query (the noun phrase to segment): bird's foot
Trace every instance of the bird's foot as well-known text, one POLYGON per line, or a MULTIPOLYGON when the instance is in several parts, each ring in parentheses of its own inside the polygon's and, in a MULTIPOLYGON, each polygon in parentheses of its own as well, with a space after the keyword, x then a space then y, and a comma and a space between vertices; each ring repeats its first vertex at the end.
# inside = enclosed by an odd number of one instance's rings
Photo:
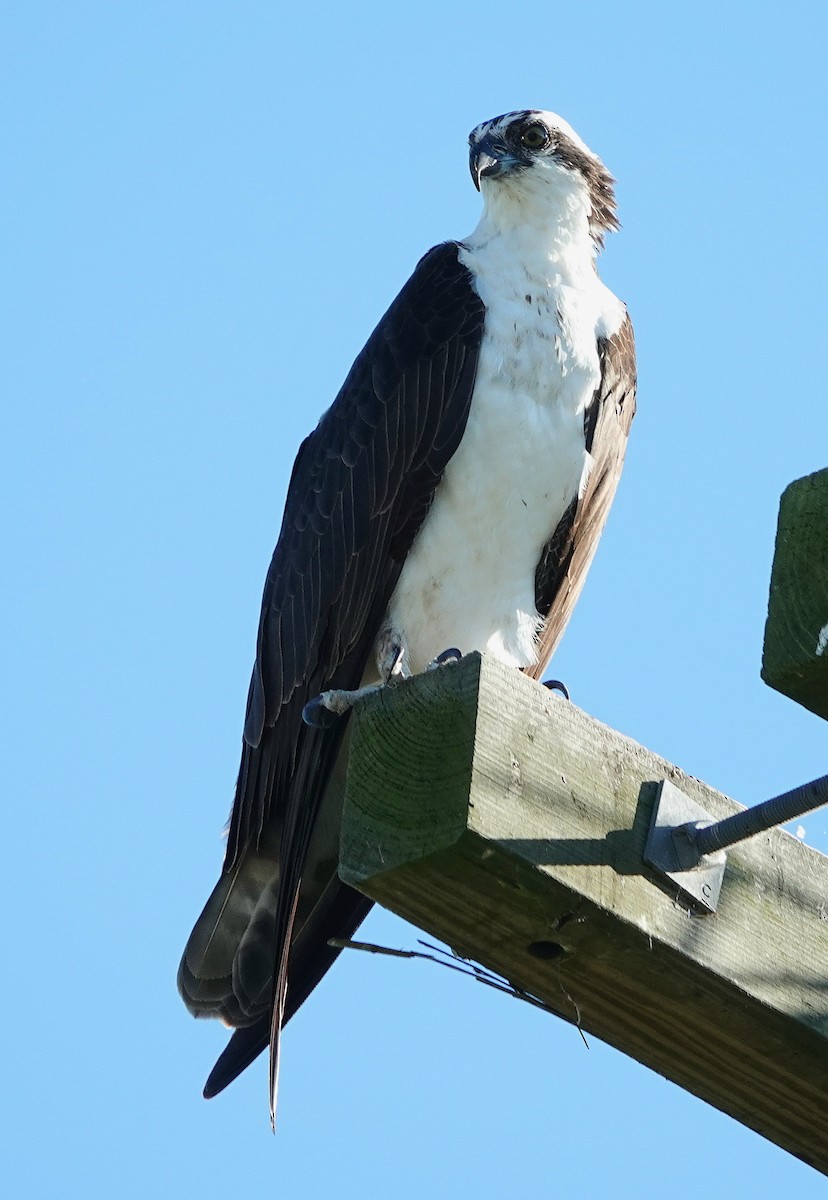
POLYGON ((325 729, 331 728, 348 712, 363 699, 376 693, 394 679, 404 677, 409 674, 404 665, 404 649, 395 643, 386 647, 378 663, 383 682, 365 685, 353 690, 334 689, 323 692, 306 703, 302 713, 303 721, 310 726, 325 729))
POLYGON ((325 729, 331 728, 362 699, 378 691, 384 684, 379 683, 364 686, 354 690, 334 689, 323 692, 306 703, 302 712, 303 721, 309 726, 325 729))
POLYGON ((562 681, 555 679, 543 681, 542 685, 549 690, 559 691, 568 702, 571 699, 569 691, 566 685, 562 681))
POLYGON ((450 663, 458 661, 462 658, 462 652, 458 649, 454 647, 445 650, 438 655, 427 665, 426 670, 431 671, 450 663))

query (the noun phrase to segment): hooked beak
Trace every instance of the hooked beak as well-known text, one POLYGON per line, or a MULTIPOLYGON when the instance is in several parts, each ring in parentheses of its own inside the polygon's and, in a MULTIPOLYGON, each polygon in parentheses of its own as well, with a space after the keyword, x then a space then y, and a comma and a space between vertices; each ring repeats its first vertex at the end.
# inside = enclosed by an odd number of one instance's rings
POLYGON ((476 145, 471 148, 469 163, 471 175, 476 189, 480 191, 480 178, 493 178, 505 172, 513 160, 505 145, 496 142, 488 137, 484 137, 476 145))

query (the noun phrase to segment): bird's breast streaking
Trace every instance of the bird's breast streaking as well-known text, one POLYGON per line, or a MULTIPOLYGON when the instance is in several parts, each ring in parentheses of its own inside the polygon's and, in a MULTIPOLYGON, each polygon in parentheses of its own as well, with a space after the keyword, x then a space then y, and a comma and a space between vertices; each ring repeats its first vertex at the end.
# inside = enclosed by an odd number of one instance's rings
POLYGON ((597 336, 613 337, 625 318, 625 308, 592 272, 574 280, 569 257, 537 238, 527 243, 487 231, 482 242, 473 235, 460 249, 459 258, 468 268, 486 309, 478 370, 468 421, 460 446, 448 465, 426 519, 410 551, 389 607, 389 628, 406 653, 405 667, 415 673, 423 670, 446 646, 491 652, 508 665, 525 668, 537 661, 536 637, 540 622, 535 603, 535 573, 542 548, 582 485, 589 461, 585 446, 584 414, 601 379, 597 336))

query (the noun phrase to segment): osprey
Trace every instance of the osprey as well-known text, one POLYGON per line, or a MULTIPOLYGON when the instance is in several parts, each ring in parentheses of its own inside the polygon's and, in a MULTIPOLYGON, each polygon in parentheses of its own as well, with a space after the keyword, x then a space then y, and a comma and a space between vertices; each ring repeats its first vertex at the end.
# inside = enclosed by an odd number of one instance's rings
POLYGON ((204 1087, 207 1098, 221 1091, 270 1044, 273 1115, 280 1031, 337 957, 329 938, 350 938, 370 907, 370 901, 338 881, 338 841, 348 742, 347 710, 356 689, 424 670, 449 647, 487 652, 539 679, 572 612, 615 493, 636 402, 633 331, 624 305, 601 283, 594 264, 606 232, 618 229, 612 176, 566 122, 551 112, 526 109, 479 124, 469 136, 471 176, 485 203, 482 218, 468 239, 440 244, 424 256, 355 361, 335 401, 300 447, 292 472, 279 540, 266 578, 239 773, 222 874, 186 945, 177 982, 192 1014, 218 1017, 235 1030, 204 1087))

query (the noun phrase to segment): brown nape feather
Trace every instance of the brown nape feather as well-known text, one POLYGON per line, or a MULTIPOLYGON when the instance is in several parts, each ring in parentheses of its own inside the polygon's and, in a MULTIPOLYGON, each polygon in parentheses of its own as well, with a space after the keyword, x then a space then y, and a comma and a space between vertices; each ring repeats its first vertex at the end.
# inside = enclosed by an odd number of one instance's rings
POLYGON ((619 230, 614 183, 614 178, 600 160, 580 147, 560 130, 555 133, 556 144, 553 153, 555 159, 570 169, 579 172, 586 184, 591 202, 590 231, 597 246, 602 249, 604 242, 604 233, 619 230))

